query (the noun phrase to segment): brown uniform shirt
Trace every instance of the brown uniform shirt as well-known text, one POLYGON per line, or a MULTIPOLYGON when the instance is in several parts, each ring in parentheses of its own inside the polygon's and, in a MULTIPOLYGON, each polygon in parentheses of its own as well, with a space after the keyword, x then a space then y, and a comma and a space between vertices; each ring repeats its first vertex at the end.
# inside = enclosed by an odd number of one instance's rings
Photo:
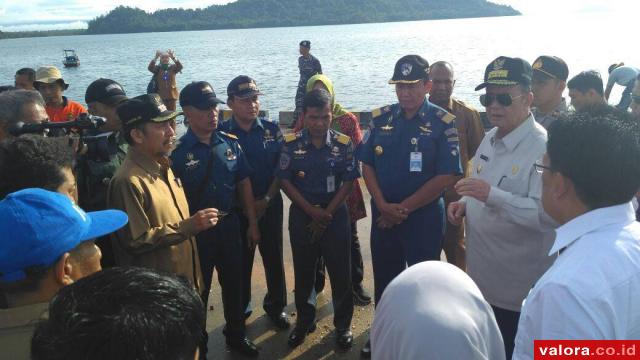
POLYGON ((478 111, 459 100, 452 98, 445 109, 457 117, 455 121, 459 136, 460 158, 462 169, 466 175, 468 163, 473 157, 485 134, 480 117, 480 115, 478 111))
POLYGON ((198 290, 202 289, 202 281, 195 237, 196 230, 187 220, 190 214, 184 191, 180 182, 173 174, 167 163, 162 165, 137 151, 134 147, 129 147, 127 157, 110 182, 107 201, 109 208, 121 209, 129 215, 129 224, 112 235, 116 264, 123 266, 140 266, 185 276, 198 290))
POLYGON ((166 79, 165 76, 165 71, 160 66, 156 65, 156 61, 152 60, 148 66, 148 70, 153 73, 158 87, 158 93, 162 100, 178 100, 179 95, 176 83, 176 74, 180 72, 183 68, 182 64, 178 61, 171 65, 166 72, 166 79))
POLYGON ((33 333, 39 322, 47 317, 48 303, 40 303, 20 307, 5 309, 0 309, 0 358, 4 359, 21 360, 27 360, 31 358, 31 340, 33 333))

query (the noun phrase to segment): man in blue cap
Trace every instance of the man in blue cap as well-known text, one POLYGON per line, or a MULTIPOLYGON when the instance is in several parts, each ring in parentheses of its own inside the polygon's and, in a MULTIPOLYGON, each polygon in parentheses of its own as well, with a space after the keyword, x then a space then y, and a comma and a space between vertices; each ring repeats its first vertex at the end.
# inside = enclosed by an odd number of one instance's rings
MULTIPOLYGON (((386 286, 408 266, 427 260, 439 260, 442 247, 445 217, 443 195, 445 188, 452 185, 461 173, 458 135, 454 120, 455 116, 425 98, 433 86, 428 74, 429 63, 419 55, 407 55, 397 61, 393 76, 389 83, 395 85, 398 103, 374 111, 369 133, 361 145, 360 157, 365 182, 372 197, 371 249, 376 303, 378 303, 386 286)), ((370 356, 370 347, 368 341, 362 352, 363 356, 370 356)))
MULTIPOLYGON (((263 299, 263 308, 273 323, 280 329, 285 329, 291 326, 284 310, 287 303, 286 286, 283 259, 283 204, 280 192, 280 182, 275 176, 280 152, 283 142, 283 137, 278 124, 267 119, 259 118, 260 102, 259 96, 262 95, 254 79, 242 74, 233 79, 227 87, 227 105, 233 110, 231 119, 220 124, 220 129, 236 136, 250 166, 254 170, 250 177, 252 186, 261 240, 259 246, 264 266, 268 292, 263 299)), ((246 267, 243 294, 246 308, 250 310, 251 296, 251 278, 255 249, 247 247, 245 253, 246 257, 245 262, 246 267)), ((244 215, 240 213, 241 228, 246 228, 249 222, 244 215)))
POLYGON ((93 239, 113 232, 125 225, 129 219, 124 212, 116 210, 108 210, 86 213, 76 205, 65 195, 41 189, 31 188, 12 193, 0 202, 0 289, 6 297, 9 308, 0 310, 0 345, 4 357, 8 359, 29 359, 31 335, 38 321, 47 310, 48 302, 60 288, 88 275, 101 270, 100 263, 101 254, 93 239))
MULTIPOLYGON (((245 268, 243 260, 246 248, 254 249, 260 239, 260 235, 256 218, 255 205, 251 181, 249 177, 252 171, 238 143, 238 138, 234 135, 218 130, 218 104, 224 102, 217 98, 212 86, 203 80, 186 85, 180 93, 180 103, 190 127, 171 154, 172 168, 178 178, 183 182, 187 200, 192 212, 208 208, 218 208, 219 224, 197 235, 197 244, 204 284, 202 294, 206 305, 208 299, 214 266, 218 272, 218 277, 222 290, 222 298, 226 325, 223 331, 231 348, 245 355, 254 357, 258 355, 258 350, 254 343, 245 336, 245 308, 242 294, 245 268), (239 218, 239 207, 243 209, 247 222, 247 226, 241 226, 239 218), (246 242, 243 244, 241 231, 246 231, 246 242)), ((207 349, 201 349, 204 354, 207 349)))
POLYGON ((348 136, 330 129, 332 118, 330 93, 316 88, 305 95, 303 105, 305 129, 297 134, 288 134, 282 147, 277 174, 281 181, 283 190, 291 200, 289 215, 289 229, 295 276, 295 302, 298 315, 295 327, 288 337, 288 346, 295 347, 303 343, 307 334, 316 329, 316 310, 315 297, 309 297, 314 287, 317 264, 320 256, 324 258, 330 276, 337 344, 343 349, 351 348, 353 340, 351 325, 353 313, 353 300, 351 278, 351 238, 349 216, 345 201, 352 188, 354 180, 360 176, 354 155, 353 144, 348 136))

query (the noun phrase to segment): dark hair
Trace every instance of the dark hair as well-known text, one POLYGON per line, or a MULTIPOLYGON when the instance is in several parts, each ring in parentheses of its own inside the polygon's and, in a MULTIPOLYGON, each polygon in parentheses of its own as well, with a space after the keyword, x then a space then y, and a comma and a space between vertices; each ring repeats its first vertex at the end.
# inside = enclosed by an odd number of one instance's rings
POLYGON ((621 63, 617 63, 611 64, 608 68, 608 73, 611 74, 615 69, 624 65, 624 64, 622 61, 621 63))
POLYGON ((131 136, 131 131, 135 129, 139 130, 144 133, 145 133, 146 129, 145 128, 145 124, 148 122, 137 122, 132 125, 124 125, 123 127, 122 134, 124 138, 128 145, 134 145, 134 142, 132 137, 131 136))
POLYGON ((330 106, 332 102, 331 95, 326 90, 322 89, 315 89, 305 94, 303 101, 303 111, 306 112, 308 108, 323 108, 328 105, 330 106))
POLYGON ((565 121, 553 122, 548 131, 547 152, 552 170, 559 172, 573 182, 577 195, 582 202, 591 209, 606 207, 629 202, 640 187, 640 124, 628 114, 609 106, 592 107, 587 111, 570 115, 565 121))
MULTIPOLYGON (((42 281, 53 267, 61 259, 63 253, 53 264, 46 266, 39 265, 27 267, 24 271, 27 277, 19 281, 8 282, 0 281, 0 290, 4 294, 21 294, 34 292, 38 290, 42 281)), ((74 248, 68 252, 72 260, 79 266, 84 266, 84 261, 96 253, 95 241, 89 240, 80 243, 74 248)))
POLYGON ((132 267, 124 268, 115 267, 93 274, 61 289, 50 303, 49 318, 38 326, 32 339, 31 350, 33 360, 74 360, 79 359, 112 360, 192 360, 205 330, 205 310, 199 295, 186 281, 167 274, 161 274, 149 269, 132 267))
POLYGON ((580 73, 575 76, 567 83, 567 87, 571 90, 577 90, 584 94, 588 92, 591 89, 595 90, 599 95, 603 96, 604 92, 603 83, 600 73, 594 70, 588 70, 580 73))
POLYGON ((41 188, 55 192, 64 182, 65 178, 62 172, 63 168, 73 168, 74 162, 74 153, 65 138, 47 138, 39 135, 27 134, 17 138, 7 139, 0 143, 0 199, 13 192, 27 188, 41 188))
POLYGON ((29 90, 18 89, 14 90, 11 90, 0 93, 0 126, 4 126, 6 128, 11 128, 18 122, 23 121, 24 114, 23 113, 25 106, 36 104, 41 105, 44 109, 45 105, 45 102, 40 93, 34 90, 29 90))
POLYGON ((22 68, 18 70, 15 75, 27 75, 29 81, 34 82, 35 80, 35 76, 36 72, 34 69, 30 68, 22 68))
POLYGON ((440 67, 447 69, 451 74, 454 79, 455 77, 454 70, 452 65, 449 62, 445 61, 437 61, 433 63, 432 63, 428 69, 427 74, 428 72, 428 76, 430 76, 430 71, 434 69, 440 67))

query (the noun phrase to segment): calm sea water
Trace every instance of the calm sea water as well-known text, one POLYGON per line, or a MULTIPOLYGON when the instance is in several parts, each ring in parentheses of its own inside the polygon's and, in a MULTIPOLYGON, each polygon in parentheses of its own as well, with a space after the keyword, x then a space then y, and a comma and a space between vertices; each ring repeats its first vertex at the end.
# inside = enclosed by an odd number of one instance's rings
MULTIPOLYGON (((303 39, 312 40, 312 53, 320 59, 325 73, 334 80, 338 101, 350 109, 365 110, 395 102, 394 88, 387 84, 398 57, 412 53, 420 54, 430 61, 449 60, 456 70, 457 83, 453 94, 469 103, 479 106, 474 88, 482 79, 485 66, 498 55, 517 56, 533 61, 540 54, 556 55, 566 59, 572 75, 582 70, 596 69, 605 74, 608 64, 619 61, 640 66, 640 55, 635 38, 634 18, 611 14, 565 15, 554 18, 516 17, 445 20, 374 24, 283 28, 79 36, 0 40, 0 84, 11 84, 17 68, 50 65, 62 66, 62 49, 71 48, 77 51, 81 60, 80 68, 62 69, 65 80, 71 85, 66 95, 83 103, 85 90, 89 83, 100 77, 112 78, 120 82, 131 97, 144 93, 151 74, 145 68, 157 49, 173 48, 185 67, 178 77, 179 88, 194 80, 207 80, 225 99, 227 83, 235 76, 245 74, 255 78, 263 92, 262 107, 277 116, 277 110, 292 110, 298 77, 297 60, 298 42, 303 39)), ((613 99, 617 101, 619 92, 614 92, 613 99)))

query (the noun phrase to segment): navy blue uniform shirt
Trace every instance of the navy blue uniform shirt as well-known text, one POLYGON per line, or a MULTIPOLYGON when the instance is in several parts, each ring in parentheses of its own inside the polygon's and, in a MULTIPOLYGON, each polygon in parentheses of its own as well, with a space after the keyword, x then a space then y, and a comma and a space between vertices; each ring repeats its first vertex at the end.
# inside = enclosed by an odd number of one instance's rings
POLYGON ((314 204, 327 205, 339 189, 343 182, 352 181, 360 177, 360 173, 354 155, 353 144, 348 136, 329 129, 324 146, 318 149, 312 143, 307 130, 306 129, 296 134, 285 135, 285 142, 282 149, 277 176, 282 179, 289 180, 309 203, 314 204))
POLYGON ((227 212, 238 206, 236 198, 236 184, 251 175, 252 170, 248 164, 244 154, 235 136, 221 131, 214 131, 211 137, 210 144, 201 143, 192 131, 188 129, 187 133, 181 138, 176 148, 171 154, 172 168, 175 175, 182 181, 190 208, 192 214, 201 209, 212 207, 227 212), (206 173, 209 166, 210 172, 208 179, 206 179, 206 173), (204 185, 200 185, 206 180, 208 182, 204 185), (211 162, 211 166, 207 165, 211 162))
POLYGON ((454 121, 455 116, 426 100, 413 119, 404 119, 399 104, 374 110, 374 117, 358 151, 359 159, 365 164, 374 167, 380 188, 387 202, 399 203, 414 193, 428 181, 438 175, 461 175, 458 136, 454 121), (414 161, 411 167, 412 157, 414 161))
POLYGON ((244 131, 238 124, 235 118, 233 118, 220 124, 219 129, 236 136, 248 162, 253 171, 251 178, 253 193, 256 199, 264 197, 275 177, 275 172, 278 165, 278 161, 283 141, 282 133, 277 123, 267 120, 258 118, 254 122, 251 128, 248 132, 244 131))

